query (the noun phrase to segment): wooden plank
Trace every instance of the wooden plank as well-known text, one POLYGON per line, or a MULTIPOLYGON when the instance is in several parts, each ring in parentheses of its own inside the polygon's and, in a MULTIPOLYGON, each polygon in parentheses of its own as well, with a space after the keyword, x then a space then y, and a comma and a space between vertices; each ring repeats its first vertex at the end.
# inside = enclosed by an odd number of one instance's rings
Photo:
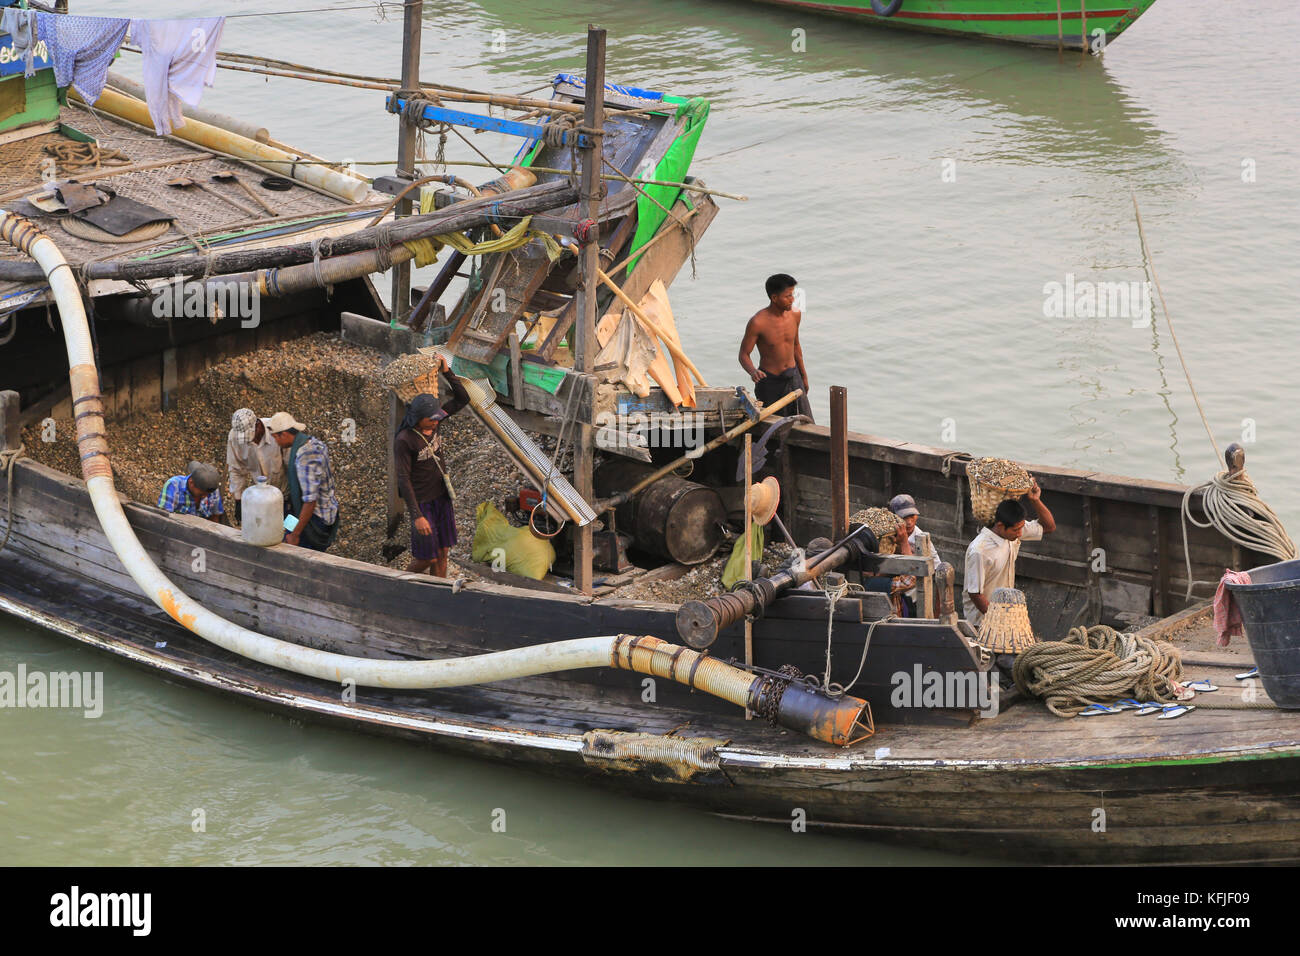
POLYGON ((659 238, 638 259, 632 272, 621 285, 626 295, 638 303, 656 279, 661 279, 666 287, 671 284, 718 213, 718 207, 711 197, 703 194, 691 194, 690 204, 696 206, 696 211, 686 219, 691 210, 685 198, 679 197, 670 209, 670 214, 656 232, 656 238, 662 233, 670 233, 659 238), (685 219, 685 228, 677 221, 685 219))
POLYGON ((517 406, 521 406, 524 385, 521 352, 518 335, 512 331, 508 336, 508 340, 510 360, 510 374, 511 378, 510 393, 511 402, 517 406))
POLYGON ((1164 617, 1168 612, 1167 594, 1169 585, 1169 565, 1171 559, 1167 552, 1168 544, 1168 522, 1165 512, 1153 506, 1148 506, 1151 525, 1152 541, 1152 577, 1153 613, 1158 617, 1164 617))

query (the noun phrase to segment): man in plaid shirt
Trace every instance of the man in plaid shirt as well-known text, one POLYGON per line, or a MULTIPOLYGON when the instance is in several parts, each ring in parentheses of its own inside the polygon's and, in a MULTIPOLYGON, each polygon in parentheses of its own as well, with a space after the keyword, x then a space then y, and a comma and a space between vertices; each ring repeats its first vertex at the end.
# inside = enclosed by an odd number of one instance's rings
POLYGON ((222 500, 219 489, 221 475, 214 466, 198 462, 190 462, 188 474, 170 477, 164 485, 158 503, 159 508, 173 513, 195 515, 219 522, 224 512, 222 500))
POLYGON ((284 542, 319 551, 326 551, 337 536, 339 509, 327 446, 321 440, 305 433, 305 426, 287 412, 277 412, 269 421, 267 427, 280 447, 288 450, 286 467, 291 515, 296 516, 298 522, 293 531, 286 534, 284 542))

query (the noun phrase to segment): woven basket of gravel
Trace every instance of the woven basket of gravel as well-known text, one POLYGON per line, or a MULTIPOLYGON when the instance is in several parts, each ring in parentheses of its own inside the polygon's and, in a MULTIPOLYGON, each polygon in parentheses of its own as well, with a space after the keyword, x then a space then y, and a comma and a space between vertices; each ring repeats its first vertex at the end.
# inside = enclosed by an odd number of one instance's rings
POLYGON ((381 370, 379 377, 380 383, 394 390, 401 401, 407 404, 418 395, 424 393, 437 395, 439 390, 438 381, 439 366, 437 357, 418 353, 414 353, 399 357, 381 370))
POLYGON ((1032 480, 1027 471, 1015 462, 1006 459, 986 457, 971 462, 967 467, 972 513, 979 523, 989 525, 993 522, 997 507, 1003 500, 1022 498, 1032 487, 1032 480))
POLYGON ((896 533, 903 521, 888 508, 873 507, 855 512, 850 519, 850 525, 865 524, 878 539, 878 554, 894 554, 897 548, 896 533))

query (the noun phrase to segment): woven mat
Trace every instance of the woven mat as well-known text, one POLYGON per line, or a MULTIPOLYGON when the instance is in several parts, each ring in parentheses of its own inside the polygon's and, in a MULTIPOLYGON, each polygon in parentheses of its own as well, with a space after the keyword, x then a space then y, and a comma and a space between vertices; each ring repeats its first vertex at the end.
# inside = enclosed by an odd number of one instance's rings
MULTIPOLYGON (((200 188, 179 189, 166 186, 167 181, 182 176, 197 180, 249 207, 255 204, 235 183, 209 183, 213 173, 234 172, 285 218, 353 209, 350 203, 298 185, 286 192, 265 191, 259 184, 267 171, 220 157, 193 162, 183 162, 203 153, 202 149, 155 136, 99 112, 69 105, 61 111, 61 122, 97 139, 101 147, 119 149, 134 165, 174 158, 179 162, 155 169, 108 177, 98 182, 125 196, 160 209, 175 217, 177 223, 169 234, 143 238, 131 243, 109 243, 61 233, 59 246, 69 260, 75 262, 118 257, 152 247, 187 246, 176 254, 192 254, 186 235, 201 235, 239 229, 253 223, 274 219, 260 210, 255 218, 200 188)), ((74 141, 60 133, 48 133, 0 146, 0 191, 11 191, 29 184, 34 192, 41 187, 42 151, 47 143, 74 141)), ((0 259, 22 259, 22 253, 0 242, 0 259)), ((0 282, 0 293, 31 285, 26 283, 0 282)), ((46 231, 56 225, 51 217, 32 217, 46 231)), ((88 178, 94 170, 79 171, 88 178)))

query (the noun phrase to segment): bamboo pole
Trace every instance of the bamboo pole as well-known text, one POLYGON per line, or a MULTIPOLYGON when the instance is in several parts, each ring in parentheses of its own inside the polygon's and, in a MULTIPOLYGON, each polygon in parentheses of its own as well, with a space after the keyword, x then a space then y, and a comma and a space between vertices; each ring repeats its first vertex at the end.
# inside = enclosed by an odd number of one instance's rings
MULTIPOLYGON (((367 182, 331 170, 318 168, 315 164, 298 164, 295 157, 271 146, 199 121, 193 118, 171 133, 174 137, 204 148, 222 151, 239 157, 245 161, 268 168, 272 171, 315 186, 355 204, 371 190, 367 182)), ((151 129, 154 123, 145 103, 106 87, 94 105, 95 109, 151 129)), ((70 90, 70 98, 85 103, 74 90, 70 90)))
MULTIPOLYGON (((752 582, 752 521, 751 502, 752 480, 752 434, 747 431, 743 435, 744 441, 743 453, 744 459, 744 579, 752 582)), ((747 669, 753 665, 753 642, 752 615, 746 615, 744 626, 744 646, 745 662, 747 669)), ((751 720, 753 715, 751 709, 745 708, 745 720, 751 720)))
MULTIPOLYGON (((519 218, 574 203, 577 194, 567 182, 553 182, 497 196, 468 200, 431 213, 410 217, 398 223, 388 223, 333 238, 327 251, 335 258, 361 252, 375 254, 382 249, 390 249, 392 258, 413 256, 402 243, 492 223, 501 218, 519 218)), ((262 249, 238 249, 227 252, 141 261, 110 260, 73 264, 86 279, 141 280, 200 274, 232 279, 229 273, 314 263, 315 255, 310 241, 262 249)), ((35 263, 0 260, 0 281, 34 281, 44 277, 35 263)), ((332 260, 322 259, 322 267, 332 260)))
MULTIPOLYGON (((653 320, 614 283, 606 273, 597 269, 596 274, 632 312, 645 328, 661 339, 670 353, 689 369, 703 387, 709 387, 700 372, 689 358, 653 320)), ((595 248, 593 243, 587 248, 595 248)))
MULTIPOLYGON (((419 84, 419 65, 421 46, 422 0, 415 0, 405 5, 402 65, 402 84, 404 88, 411 88, 419 84)), ((411 312, 410 289, 411 268, 409 262, 395 262, 391 274, 390 326, 399 327, 411 312)), ((419 132, 417 127, 399 114, 398 161, 395 172, 399 179, 415 179, 415 159, 419 132)), ((407 196, 410 186, 394 200, 396 220, 409 217, 412 210, 412 202, 407 196)), ((390 499, 390 512, 396 506, 390 499)), ((382 213, 375 219, 382 219, 382 213)))
MULTIPOLYGON (((581 163, 581 197, 578 214, 593 222, 591 241, 581 247, 579 257, 582 281, 578 294, 579 306, 574 337, 574 371, 584 376, 584 383, 590 383, 597 349, 596 334, 598 279, 604 277, 599 268, 599 240, 600 202, 604 191, 601 179, 603 147, 600 131, 603 125, 607 31, 589 26, 587 36, 585 86, 582 123, 598 134, 587 137, 588 146, 579 151, 581 163)), ((574 487, 584 501, 590 501, 594 494, 593 476, 594 456, 593 427, 586 422, 577 421, 574 454, 574 487)), ((593 525, 589 522, 574 530, 574 585, 585 595, 593 594, 593 525)))
MULTIPOLYGON (((524 98, 507 95, 460 92, 431 85, 419 86, 420 92, 430 94, 443 101, 485 104, 491 106, 516 107, 551 113, 582 115, 584 110, 583 105, 524 98)), ((230 63, 217 63, 221 69, 294 79, 333 85, 395 93, 398 81, 376 82, 353 80, 288 70, 242 66, 230 63)))

